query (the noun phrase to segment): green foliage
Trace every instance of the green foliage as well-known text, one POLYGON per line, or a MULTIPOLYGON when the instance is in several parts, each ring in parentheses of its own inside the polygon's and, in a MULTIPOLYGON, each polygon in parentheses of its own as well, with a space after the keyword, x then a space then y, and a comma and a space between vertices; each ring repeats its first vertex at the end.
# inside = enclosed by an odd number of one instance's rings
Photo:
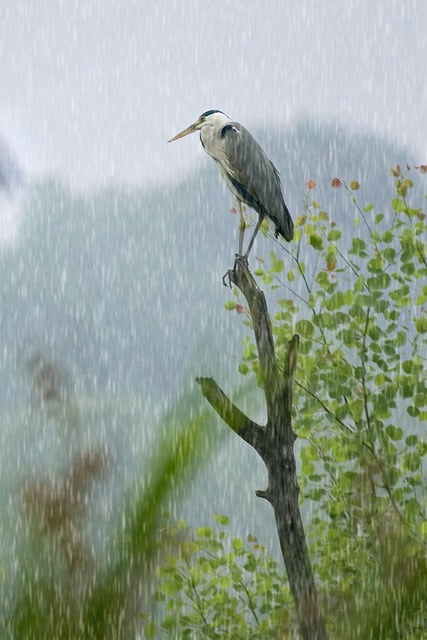
POLYGON ((116 542, 108 555, 109 561, 106 568, 98 577, 95 587, 84 609, 83 627, 85 631, 84 638, 105 638, 111 634, 111 629, 115 629, 114 637, 128 637, 132 630, 132 624, 124 624, 123 617, 132 599, 132 590, 137 588, 138 582, 134 577, 138 574, 143 577, 143 581, 148 586, 150 577, 150 566, 167 542, 164 532, 160 535, 159 531, 164 510, 172 494, 185 484, 196 465, 200 464, 206 455, 207 447, 200 447, 203 440, 202 416, 198 415, 179 428, 175 425, 171 425, 163 437, 159 439, 155 456, 150 466, 151 478, 149 482, 140 483, 130 500, 124 518, 126 524, 123 530, 119 532, 116 542))
POLYGON ((158 587, 156 598, 160 604, 157 616, 144 616, 146 637, 159 637, 155 634, 160 630, 173 638, 231 638, 239 640, 283 637, 292 626, 292 600, 282 571, 254 536, 248 535, 246 541, 239 538, 230 539, 225 531, 230 519, 224 516, 216 516, 217 527, 199 527, 192 535, 183 522, 169 530, 169 538, 176 541, 167 560, 158 570, 158 587))
MULTIPOLYGON (((424 555, 427 520, 423 485, 427 412, 426 343, 427 265, 426 226, 423 212, 409 201, 413 184, 398 171, 390 209, 378 213, 373 205, 361 206, 354 196, 360 184, 334 181, 349 197, 355 211, 354 228, 341 231, 316 201, 305 198, 303 215, 296 221, 296 242, 286 246, 287 258, 271 253, 271 268, 260 262, 257 276, 279 296, 272 324, 280 362, 293 332, 301 335, 294 405, 294 426, 299 438, 301 499, 312 513, 308 527, 310 550, 331 638, 356 640, 404 638, 422 640, 426 622, 427 569, 424 555)), ((147 475, 138 482, 100 564, 94 567, 84 564, 69 570, 62 549, 49 547, 54 534, 46 529, 32 545, 19 593, 15 594, 8 619, 1 621, 4 635, 18 639, 134 637, 143 623, 145 637, 202 638, 295 638, 294 608, 284 574, 254 537, 228 539, 228 518, 218 515, 216 527, 199 527, 193 535, 184 524, 164 527, 163 514, 168 502, 212 446, 206 446, 205 414, 192 403, 179 421, 176 415, 167 416, 147 475), (158 565, 157 613, 139 620, 141 590, 149 593, 154 565, 158 565)), ((258 356, 251 336, 245 339, 240 368, 241 374, 259 373, 258 356)), ((245 307, 234 300, 227 305, 250 324, 245 307)))
MULTIPOLYGON (((399 168, 389 211, 378 213, 373 205, 361 206, 353 194, 360 184, 333 180, 332 187, 343 187, 355 210, 354 229, 341 232, 319 203, 305 198, 303 214, 296 221, 295 243, 283 247, 289 255, 281 272, 279 261, 273 253, 270 270, 263 264, 256 270, 265 285, 288 291, 286 297, 278 300, 273 322, 278 357, 282 359, 288 341, 296 331, 301 337, 294 402, 294 428, 304 444, 300 452, 302 500, 314 507, 308 531, 315 571, 324 592, 346 604, 349 619, 363 616, 373 602, 383 613, 384 626, 370 636, 365 625, 356 625, 352 636, 347 627, 346 638, 418 638, 425 621, 421 615, 421 594, 426 594, 422 553, 427 517, 423 484, 427 415, 426 332, 427 225, 422 209, 409 203, 413 181, 403 176, 399 168), (387 592, 401 588, 402 614, 389 608, 387 592), (410 577, 403 573, 398 561, 416 568, 410 577), (401 585, 392 583, 392 573, 401 577, 401 585)), ((246 341, 239 371, 258 374, 258 363, 251 339, 246 341)), ((330 611, 329 626, 340 636, 339 618, 330 611)))
MULTIPOLYGON (((277 639, 296 638, 296 618, 292 615, 293 603, 288 587, 286 575, 254 536, 248 535, 245 541, 240 538, 229 538, 225 529, 229 523, 229 517, 216 515, 217 527, 204 526, 191 533, 184 521, 168 528, 169 554, 157 570, 158 587, 155 596, 157 607, 155 612, 142 614, 142 622, 145 638, 170 637, 174 639, 189 638, 277 639)), ((399 639, 423 640, 425 628, 425 606, 427 586, 427 562, 422 553, 417 553, 407 538, 404 529, 383 522, 381 542, 376 551, 376 566, 368 556, 359 553, 367 540, 354 540, 342 549, 341 558, 335 556, 324 559, 325 582, 328 578, 328 562, 340 562, 341 580, 339 586, 333 585, 321 593, 321 603, 328 620, 330 639, 364 640, 399 639), (363 582, 357 583, 354 575, 355 569, 348 560, 355 551, 362 562, 363 582), (351 583, 353 587, 351 593, 344 587, 351 583)), ((342 537, 337 530, 337 541, 342 537)))
MULTIPOLYGON (((0 615, 1 636, 21 640, 41 640, 45 638, 83 640, 126 639, 138 636, 140 625, 141 592, 147 602, 152 585, 154 565, 170 544, 164 525, 164 512, 181 496, 192 476, 214 450, 218 435, 217 430, 204 428, 208 422, 206 410, 190 394, 176 403, 173 410, 166 412, 161 421, 158 438, 150 446, 151 453, 147 458, 147 471, 141 473, 126 501, 110 525, 103 533, 109 542, 102 551, 92 555, 83 541, 86 523, 84 506, 92 504, 84 488, 97 469, 108 471, 108 456, 100 461, 94 453, 83 455, 81 464, 69 463, 65 485, 57 479, 47 482, 43 476, 32 479, 24 506, 22 523, 33 521, 16 562, 20 563, 17 583, 6 614, 0 615), (40 518, 43 526, 35 526, 40 518)), ((56 421, 58 409, 65 416, 65 410, 60 405, 49 408, 49 421, 56 421)))

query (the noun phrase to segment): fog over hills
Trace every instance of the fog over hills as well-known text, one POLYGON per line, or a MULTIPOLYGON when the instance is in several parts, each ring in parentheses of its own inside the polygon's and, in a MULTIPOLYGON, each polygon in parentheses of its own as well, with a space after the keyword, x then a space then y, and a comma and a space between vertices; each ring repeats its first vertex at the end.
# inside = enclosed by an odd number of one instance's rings
MULTIPOLYGON (((76 442, 103 443, 112 454, 114 484, 109 483, 94 506, 92 527, 95 537, 103 538, 101 522, 108 521, 119 508, 128 487, 142 474, 148 472, 153 439, 170 407, 183 391, 189 394, 188 412, 206 404, 193 380, 198 376, 213 376, 226 391, 237 394, 249 382, 237 372, 243 337, 250 332, 242 316, 223 308, 233 294, 221 284, 224 272, 232 266, 238 238, 238 217, 230 213, 233 198, 223 186, 214 163, 208 157, 199 170, 172 186, 152 188, 107 188, 87 194, 76 193, 52 177, 27 184, 20 215, 20 231, 14 243, 0 252, 2 278, 0 282, 1 310, 0 395, 2 407, 1 454, 2 481, 12 497, 3 506, 2 517, 9 534, 16 503, 13 492, 28 470, 60 468, 74 452, 76 442), (41 357, 58 364, 78 407, 78 430, 35 414, 28 373, 29 362, 42 362, 41 357)), ((386 186, 391 180, 389 167, 414 161, 409 151, 374 136, 349 133, 336 127, 299 120, 291 127, 255 132, 281 172, 286 200, 294 219, 303 211, 302 202, 309 178, 318 184, 308 195, 318 201, 350 237, 354 211, 343 189, 332 189, 330 180, 335 177, 361 182, 358 198, 363 205, 373 203, 388 213, 386 186)), ((212 422, 226 436, 190 493, 183 513, 193 524, 207 523, 215 512, 231 514, 236 532, 254 531, 266 545, 277 544, 273 521, 268 505, 254 497, 254 491, 265 486, 264 469, 254 453, 213 417, 212 422)), ((286 261, 286 252, 273 239, 260 234, 249 261, 253 269, 259 257, 267 259, 272 249, 286 261)), ((252 384, 251 391, 239 399, 252 415, 262 420, 264 409, 261 397, 252 384)), ((286 295, 281 289, 267 299, 273 314, 277 296, 286 295)), ((176 507, 173 513, 178 518, 182 512, 176 507)))
MULTIPOLYGON (((155 397, 174 388, 197 352, 196 375, 209 368, 212 358, 237 355, 242 331, 240 320, 224 312, 223 306, 230 294, 221 284, 221 277, 232 264, 237 245, 237 216, 228 213, 234 204, 231 194, 224 188, 215 164, 207 157, 200 170, 173 186, 152 189, 132 188, 103 189, 87 195, 75 194, 54 179, 43 180, 29 187, 23 211, 21 232, 15 250, 2 258, 8 262, 1 286, 5 312, 1 318, 2 335, 8 338, 8 367, 22 350, 33 344, 59 352, 75 373, 80 388, 90 390, 130 388, 137 392, 143 379, 155 397), (207 338, 209 349, 200 349, 200 341, 207 338)), ((404 164, 413 160, 408 150, 398 150, 391 143, 365 135, 350 135, 338 128, 301 121, 289 129, 260 132, 258 137, 280 170, 286 200, 294 218, 300 214, 307 180, 314 180, 318 185, 310 195, 318 201, 336 223, 345 228, 354 215, 342 192, 329 186, 333 177, 361 182, 358 198, 364 204, 376 203, 377 210, 386 205, 384 189, 390 167, 398 162, 404 164)), ((266 257, 272 249, 282 251, 276 243, 259 235, 251 261, 253 266, 256 256, 266 257)), ((9 375, 5 374, 0 391, 4 401, 10 397, 9 375)), ((17 184, 17 171, 9 171, 8 185, 17 184)))

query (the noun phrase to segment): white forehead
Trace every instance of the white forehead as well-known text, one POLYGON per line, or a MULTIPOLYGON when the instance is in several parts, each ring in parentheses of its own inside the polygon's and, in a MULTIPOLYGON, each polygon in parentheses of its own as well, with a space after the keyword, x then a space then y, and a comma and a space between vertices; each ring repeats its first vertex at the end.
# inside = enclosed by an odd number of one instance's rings
POLYGON ((222 126, 228 122, 230 122, 230 118, 226 115, 220 111, 216 111, 214 112, 204 116, 204 119, 205 123, 208 123, 216 127, 218 127, 222 126))

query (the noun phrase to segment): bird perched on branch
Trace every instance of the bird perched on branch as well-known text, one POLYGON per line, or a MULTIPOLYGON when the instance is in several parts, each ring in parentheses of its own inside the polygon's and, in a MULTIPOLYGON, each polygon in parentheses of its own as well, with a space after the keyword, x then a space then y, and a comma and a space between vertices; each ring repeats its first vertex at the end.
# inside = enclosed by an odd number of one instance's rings
POLYGON ((207 110, 195 122, 169 140, 174 141, 196 131, 200 131, 200 138, 203 148, 217 163, 226 184, 237 200, 239 207, 240 219, 239 256, 247 258, 252 247, 256 236, 265 217, 271 220, 275 228, 275 236, 281 235, 287 241, 292 241, 294 228, 292 219, 283 198, 279 173, 274 165, 248 130, 240 123, 230 120, 223 112, 216 110, 207 110), (243 238, 245 227, 242 207, 242 203, 256 211, 259 217, 245 253, 243 255, 243 238))

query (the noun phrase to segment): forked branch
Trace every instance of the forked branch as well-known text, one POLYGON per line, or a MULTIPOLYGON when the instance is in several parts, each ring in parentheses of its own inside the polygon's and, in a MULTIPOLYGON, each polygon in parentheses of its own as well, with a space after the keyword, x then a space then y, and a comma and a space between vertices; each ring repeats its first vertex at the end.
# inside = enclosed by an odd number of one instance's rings
POLYGON ((278 366, 270 318, 264 294, 258 287, 249 269, 246 258, 237 258, 234 269, 228 272, 227 277, 245 296, 251 317, 257 348, 263 388, 267 409, 267 424, 262 426, 253 421, 234 405, 212 378, 197 378, 203 394, 226 424, 256 450, 263 460, 268 472, 268 489, 255 492, 258 496, 267 499, 273 507, 281 549, 297 612, 301 637, 305 640, 326 640, 327 636, 322 616, 318 604, 317 594, 309 557, 298 500, 299 492, 293 448, 295 437, 292 427, 292 396, 297 360, 299 338, 296 334, 289 342, 283 370, 278 366))

